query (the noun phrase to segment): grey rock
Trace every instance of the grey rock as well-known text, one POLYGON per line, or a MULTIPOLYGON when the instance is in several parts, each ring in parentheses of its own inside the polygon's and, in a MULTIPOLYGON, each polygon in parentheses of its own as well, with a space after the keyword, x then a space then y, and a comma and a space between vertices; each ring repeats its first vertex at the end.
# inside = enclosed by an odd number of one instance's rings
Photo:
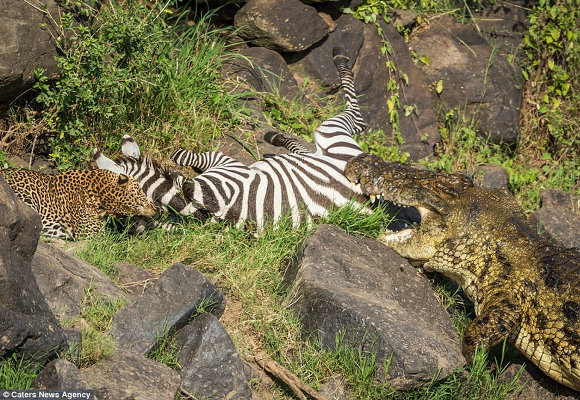
POLYGON ((48 0, 41 3, 28 2, 20 0, 0 0, 0 35, 1 39, 0 44, 0 103, 9 102, 34 85, 34 71, 39 68, 43 68, 47 76, 56 78, 58 71, 54 57, 58 54, 54 39, 60 36, 58 29, 54 22, 59 23, 59 10, 54 0, 48 0), (41 8, 46 3, 46 10, 54 20, 49 17, 41 8))
POLYGON ((571 199, 569 194, 563 191, 555 189, 544 189, 540 191, 540 199, 542 207, 564 207, 568 208, 571 207, 571 199))
POLYGON ((87 384, 82 380, 80 372, 76 365, 64 359, 56 359, 47 364, 32 382, 32 387, 39 389, 88 389, 87 384))
POLYGON ((491 188, 508 189, 509 183, 509 174, 505 168, 500 165, 494 164, 489 164, 478 167, 476 171, 475 176, 479 185, 486 188, 491 188))
POLYGON ((240 57, 234 57, 227 62, 225 68, 226 72, 229 77, 245 84, 259 92, 278 93, 286 99, 291 100, 299 94, 299 89, 295 79, 286 64, 283 57, 278 52, 261 47, 252 47, 239 50, 240 57))
POLYGON ((346 387, 347 387, 346 383, 344 379, 341 375, 333 375, 326 379, 320 386, 319 390, 321 395, 330 400, 345 400, 349 399, 348 393, 346 387))
POLYGON ((528 12, 530 8, 525 0, 518 2, 502 2, 488 7, 484 7, 480 10, 474 10, 474 22, 486 37, 495 45, 499 45, 499 51, 504 54, 512 54, 517 56, 520 50, 519 46, 529 26, 528 12))
POLYGON ((96 295, 109 299, 124 297, 125 293, 120 289, 103 273, 95 267, 76 257, 48 244, 40 242, 32 260, 32 271, 39 287, 50 308, 59 319, 71 319, 80 315, 83 298, 90 287, 96 295))
POLYGON ((391 19, 391 23, 397 28, 400 26, 406 28, 412 28, 417 24, 420 14, 416 12, 409 10, 400 9, 396 9, 391 11, 389 15, 391 19))
POLYGON ((514 380, 521 368, 525 368, 517 380, 515 384, 524 386, 521 390, 514 393, 508 398, 511 400, 578 400, 580 396, 577 392, 558 383, 548 377, 534 365, 525 361, 516 359, 500 376, 500 381, 505 382, 510 382, 514 380))
POLYGON ((184 326, 196 314, 198 307, 203 306, 217 316, 221 315, 225 307, 225 300, 222 294, 203 274, 180 263, 176 263, 166 270, 155 284, 147 288, 144 293, 133 298, 129 304, 121 309, 114 315, 112 324, 111 335, 122 348, 131 350, 140 354, 144 354, 155 348, 158 338, 167 333, 172 334, 184 326))
POLYGON ((521 73, 515 65, 509 63, 502 53, 493 53, 490 44, 469 25, 457 22, 450 16, 445 16, 430 24, 412 36, 409 45, 420 56, 429 56, 431 66, 421 65, 431 83, 443 79, 443 91, 439 96, 441 101, 449 108, 458 107, 469 115, 475 115, 477 123, 476 127, 479 134, 490 139, 494 143, 514 143, 519 135, 519 112, 521 101, 521 73))
POLYGON ((543 235, 557 242, 562 246, 567 247, 573 247, 580 248, 580 215, 576 214, 571 208, 559 206, 547 206, 535 211, 528 217, 530 223, 536 226, 539 232, 543 235))
POLYGON ((275 0, 250 0, 235 14, 234 25, 239 35, 258 46, 265 47, 276 51, 293 52, 305 50, 328 34, 328 25, 318 15, 316 9, 297 0, 286 0, 282 2, 275 0))
POLYGON ((174 400, 180 386, 180 376, 169 367, 132 352, 123 350, 116 350, 113 355, 87 368, 81 370, 81 378, 95 393, 99 400, 149 400, 153 399, 166 400, 174 400))
POLYGON ((153 274, 145 269, 134 266, 130 264, 122 263, 116 266, 116 271, 115 278, 119 285, 131 295, 143 294, 145 289, 153 284, 158 278, 153 274))
POLYGON ((40 216, 28 206, 16 198, 10 186, 0 176, 0 357, 10 352, 20 352, 25 356, 41 362, 53 356, 66 342, 64 334, 37 285, 31 270, 31 261, 39 239, 41 223, 40 216))
POLYGON ((307 76, 312 77, 331 90, 337 89, 340 85, 340 80, 335 66, 332 59, 333 47, 341 47, 350 59, 349 66, 353 66, 357 58, 359 52, 362 45, 363 37, 364 24, 352 16, 345 14, 340 17, 335 21, 336 25, 336 29, 332 32, 323 40, 304 52, 289 54, 285 57, 293 73, 303 78, 307 76))
POLYGON ((181 349, 179 360, 181 367, 182 387, 190 393, 194 393, 197 397, 206 398, 251 399, 252 391, 248 384, 244 366, 231 339, 218 319, 211 314, 203 314, 193 319, 186 327, 179 331, 176 337, 181 349))
MULTIPOLYGON (((413 63, 411 54, 404 39, 391 24, 380 23, 385 37, 391 45, 392 53, 388 58, 396 67, 398 72, 394 77, 400 87, 397 93, 401 106, 398 111, 399 117, 399 127, 403 143, 399 148, 403 151, 408 152, 411 160, 417 160, 433 154, 433 146, 440 141, 437 118, 429 92, 429 81, 425 78, 425 74, 413 63), (405 106, 415 107, 409 116, 405 116, 405 106), (401 72, 408 76, 408 85, 403 83, 401 72)), ((362 95, 359 101, 363 117, 371 129, 383 129, 387 138, 394 138, 388 110, 388 101, 392 94, 385 90, 391 73, 387 69, 386 65, 387 57, 380 54, 383 39, 377 35, 377 27, 368 23, 364 28, 364 41, 354 68, 356 93, 362 95)))
POLYGON ((342 230, 330 225, 321 225, 307 240, 295 266, 287 271, 286 282, 294 282, 288 296, 288 301, 300 316, 306 335, 320 335, 322 345, 326 348, 334 349, 337 337, 342 338, 343 344, 362 348, 365 353, 375 353, 377 365, 382 366, 391 358, 390 366, 386 372, 381 367, 379 379, 387 379, 389 383, 400 388, 409 388, 429 382, 434 376, 443 379, 464 364, 459 337, 449 316, 437 301, 428 280, 406 261, 378 241, 346 235, 342 230), (328 243, 332 243, 332 252, 328 252, 328 243))

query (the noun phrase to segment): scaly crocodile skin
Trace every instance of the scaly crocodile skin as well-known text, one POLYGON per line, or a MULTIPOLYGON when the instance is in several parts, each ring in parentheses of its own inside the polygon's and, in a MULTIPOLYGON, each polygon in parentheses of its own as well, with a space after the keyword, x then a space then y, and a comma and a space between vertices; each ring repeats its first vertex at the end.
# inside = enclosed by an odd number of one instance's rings
POLYGON ((415 229, 411 228, 382 236, 381 240, 408 259, 425 261, 424 268, 442 273, 459 283, 475 305, 476 318, 467 327, 464 335, 462 351, 467 360, 471 363, 475 346, 481 345, 488 349, 506 338, 529 359, 553 379, 580 392, 580 251, 557 246, 541 238, 526 222, 525 217, 515 199, 506 190, 475 188, 468 178, 453 174, 439 174, 396 163, 388 163, 371 154, 360 154, 347 164, 345 174, 350 181, 360 183, 365 193, 372 196, 383 196, 385 200, 417 208, 421 215, 421 224, 415 229))

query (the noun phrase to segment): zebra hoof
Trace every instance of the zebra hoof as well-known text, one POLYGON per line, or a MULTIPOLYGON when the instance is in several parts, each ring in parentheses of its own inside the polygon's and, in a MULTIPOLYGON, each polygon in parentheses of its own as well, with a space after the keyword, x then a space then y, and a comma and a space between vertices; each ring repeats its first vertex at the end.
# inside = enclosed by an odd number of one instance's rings
POLYGON ((349 58, 346 54, 345 50, 343 48, 339 47, 334 47, 333 50, 333 59, 335 60, 340 57, 342 57, 346 59, 347 62, 349 60, 349 58))
POLYGON ((269 131, 264 135, 264 139, 267 143, 274 144, 273 141, 275 140, 276 136, 280 135, 280 133, 275 131, 269 131))

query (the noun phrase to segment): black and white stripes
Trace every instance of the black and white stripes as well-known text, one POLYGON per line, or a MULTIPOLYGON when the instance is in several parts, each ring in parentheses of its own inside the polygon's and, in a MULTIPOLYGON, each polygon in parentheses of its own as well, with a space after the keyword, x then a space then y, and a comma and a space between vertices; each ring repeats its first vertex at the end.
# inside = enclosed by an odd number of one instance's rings
POLYGON ((185 198, 195 206, 218 218, 240 225, 252 220, 260 230, 266 222, 275 222, 290 212, 294 226, 306 221, 313 217, 325 216, 331 208, 338 208, 354 200, 356 204, 362 204, 365 200, 358 186, 354 186, 344 177, 343 172, 346 162, 362 151, 352 136, 364 130, 365 125, 360 113, 354 89, 352 72, 347 65, 348 58, 340 51, 335 51, 334 61, 339 73, 347 102, 346 110, 321 124, 315 131, 316 153, 307 153, 298 148, 292 148, 289 143, 281 144, 288 147, 293 153, 273 156, 247 166, 221 153, 211 152, 197 154, 179 149, 171 157, 177 164, 190 166, 203 172, 194 179, 184 181, 182 187, 185 198))
POLYGON ((269 143, 275 146, 283 147, 296 154, 306 154, 310 152, 300 143, 294 138, 288 137, 280 133, 273 131, 269 131, 264 136, 264 140, 269 143))
POLYGON ((95 151, 93 158, 100 169, 105 169, 124 174, 134 177, 151 202, 160 210, 173 212, 184 216, 195 215, 201 218, 203 213, 192 206, 192 204, 183 197, 180 187, 185 178, 177 172, 168 170, 147 156, 142 157, 138 146, 134 140, 129 136, 125 135, 122 142, 122 155, 115 162, 104 155, 98 150, 95 151))

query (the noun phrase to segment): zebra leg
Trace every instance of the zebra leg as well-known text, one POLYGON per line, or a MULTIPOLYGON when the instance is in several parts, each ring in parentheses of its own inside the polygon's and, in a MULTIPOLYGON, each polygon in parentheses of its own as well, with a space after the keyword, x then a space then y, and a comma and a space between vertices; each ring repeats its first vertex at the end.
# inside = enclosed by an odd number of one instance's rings
POLYGON ((354 156, 361 153, 361 149, 353 138, 354 135, 363 131, 367 127, 361 115, 354 87, 354 79, 353 74, 347 63, 349 59, 345 54, 343 50, 339 48, 333 48, 333 60, 340 76, 341 84, 347 102, 347 106, 345 111, 323 122, 315 131, 315 143, 317 147, 317 153, 323 155, 342 161, 347 161, 354 156))
POLYGON ((182 149, 178 149, 171 154, 171 159, 177 164, 183 166, 190 166, 197 172, 201 173, 211 168, 221 166, 245 166, 238 161, 220 152, 213 152, 193 153, 182 149))
POLYGON ((310 153, 296 138, 290 137, 278 132, 272 131, 268 131, 264 136, 264 140, 269 143, 275 146, 279 147, 283 147, 295 154, 306 154, 310 153))

